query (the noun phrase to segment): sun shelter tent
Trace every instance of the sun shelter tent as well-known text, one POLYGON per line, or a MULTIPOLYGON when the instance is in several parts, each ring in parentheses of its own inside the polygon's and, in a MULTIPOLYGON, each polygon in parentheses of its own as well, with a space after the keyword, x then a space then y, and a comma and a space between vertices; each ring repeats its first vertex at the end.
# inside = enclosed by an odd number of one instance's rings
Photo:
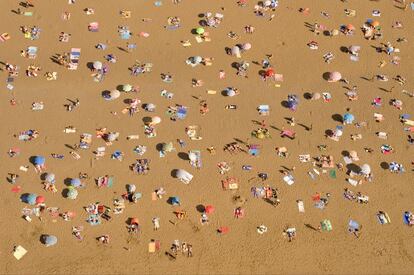
POLYGON ((200 169, 202 167, 201 156, 201 151, 199 150, 191 150, 189 153, 190 164, 194 167, 198 169, 200 169))
POLYGON ((70 53, 70 57, 69 68, 67 69, 73 70, 77 70, 79 63, 79 61, 81 53, 81 49, 79 48, 72 48, 70 53))
POLYGON ((47 247, 51 246, 56 245, 58 240, 56 236, 52 235, 49 235, 45 234, 41 236, 41 242, 47 247))
POLYGON ((182 169, 178 169, 176 173, 176 177, 182 182, 185 184, 189 184, 193 178, 193 175, 188 172, 187 171, 182 169))

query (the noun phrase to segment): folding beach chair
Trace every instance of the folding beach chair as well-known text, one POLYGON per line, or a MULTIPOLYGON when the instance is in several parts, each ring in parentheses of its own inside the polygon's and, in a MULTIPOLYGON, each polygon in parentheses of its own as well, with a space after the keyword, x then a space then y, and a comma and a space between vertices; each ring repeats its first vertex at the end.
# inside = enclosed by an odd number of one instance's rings
POLYGON ((264 116, 269 116, 270 112, 269 107, 269 105, 259 105, 257 109, 259 113, 259 115, 264 116))

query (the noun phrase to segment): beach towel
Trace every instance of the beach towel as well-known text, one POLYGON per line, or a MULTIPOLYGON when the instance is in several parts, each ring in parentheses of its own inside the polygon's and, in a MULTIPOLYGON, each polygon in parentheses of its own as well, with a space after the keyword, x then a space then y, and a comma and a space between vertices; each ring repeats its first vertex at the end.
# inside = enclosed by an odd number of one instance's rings
POLYGON ((287 175, 283 177, 283 180, 289 185, 295 184, 294 183, 294 179, 292 175, 287 175))
POLYGON ((17 260, 20 260, 28 251, 26 249, 19 245, 14 248, 13 255, 17 260))
POLYGON ((99 30, 99 23, 97 22, 91 22, 90 24, 89 22, 88 29, 89 31, 94 32, 98 32, 99 30))
POLYGON ((306 212, 305 211, 304 206, 304 204, 302 200, 298 200, 297 203, 299 212, 302 213, 306 212))

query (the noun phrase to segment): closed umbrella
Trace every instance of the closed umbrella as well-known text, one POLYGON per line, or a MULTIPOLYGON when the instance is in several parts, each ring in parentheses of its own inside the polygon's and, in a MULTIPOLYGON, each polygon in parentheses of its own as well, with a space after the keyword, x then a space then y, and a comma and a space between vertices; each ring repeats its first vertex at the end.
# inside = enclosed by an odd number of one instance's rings
POLYGON ((72 187, 70 187, 66 190, 68 190, 66 196, 69 199, 75 200, 76 199, 78 195, 78 191, 74 188, 72 187))
POLYGON ((78 178, 72 178, 70 181, 71 186, 75 187, 76 188, 81 186, 82 184, 80 179, 78 178))
POLYGON ((206 205, 205 207, 205 211, 204 211, 206 214, 210 214, 214 212, 215 210, 214 206, 210 205, 206 205))
POLYGON ((52 246, 58 243, 56 242, 58 241, 56 236, 52 235, 49 235, 45 234, 41 236, 41 242, 47 247, 52 246))
POLYGON ((98 61, 95 61, 93 64, 93 68, 96 70, 101 70, 103 66, 102 62, 98 61))
POLYGON ((328 82, 336 82, 342 79, 342 76, 340 72, 334 71, 336 72, 331 72, 329 75, 328 82))

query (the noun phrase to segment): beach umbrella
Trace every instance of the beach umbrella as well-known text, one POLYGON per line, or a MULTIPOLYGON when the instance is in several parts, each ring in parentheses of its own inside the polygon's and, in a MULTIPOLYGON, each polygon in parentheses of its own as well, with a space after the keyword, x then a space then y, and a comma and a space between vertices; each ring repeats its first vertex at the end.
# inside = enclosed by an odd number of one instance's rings
POLYGON ((162 151, 165 152, 170 152, 174 150, 173 143, 171 142, 167 142, 169 143, 163 143, 162 147, 162 151))
POLYGON ((195 64, 200 64, 202 62, 203 58, 200 56, 194 56, 189 58, 190 63, 195 64))
POLYGON ((200 27, 196 28, 196 33, 200 35, 204 34, 205 32, 204 28, 200 27))
POLYGON ((370 165, 366 164, 364 164, 359 168, 361 168, 361 172, 360 173, 364 175, 369 175, 371 173, 371 169, 370 165))
POLYGON ((101 70, 103 66, 102 62, 98 61, 94 61, 96 62, 93 62, 93 68, 97 70, 101 70))
POLYGON ((49 183, 55 183, 55 174, 51 173, 48 173, 45 178, 45 181, 49 183))
POLYGON ((45 234, 41 236, 41 242, 47 247, 52 246, 58 243, 56 242, 58 241, 56 236, 52 235, 49 235, 45 234))
POLYGON ((188 155, 190 161, 196 161, 197 160, 197 156, 194 152, 190 152, 188 155))
POLYGON ((311 100, 319 100, 321 98, 321 94, 316 92, 317 93, 312 93, 311 96, 311 100))
POLYGON ((136 186, 133 184, 127 184, 126 188, 128 193, 134 193, 136 189, 136 186))
POLYGON ((347 26, 346 24, 346 29, 351 30, 355 30, 355 28, 352 24, 348 24, 347 26))
POLYGON ((142 198, 142 193, 137 192, 133 194, 132 199, 133 201, 134 199, 134 201, 142 198))
POLYGON ((204 211, 206 214, 210 214, 214 212, 215 210, 214 206, 210 205, 206 205, 205 207, 205 211, 204 211))
POLYGON ((231 49, 231 55, 235 56, 239 56, 240 54, 240 48, 237 46, 233 46, 231 49))
POLYGON ((139 225, 139 219, 135 217, 131 217, 133 218, 130 218, 130 225, 135 225, 133 224, 139 225))
POLYGON ((151 118, 151 125, 156 125, 160 123, 161 122, 161 118, 159 116, 155 116, 151 118))
POLYGON ((234 89, 230 88, 226 89, 225 92, 226 96, 232 97, 236 95, 236 91, 234 89))
POLYGON ((170 197, 170 201, 171 205, 180 205, 180 198, 178 197, 170 197))
POLYGON ((349 47, 348 50, 348 51, 352 53, 355 52, 353 53, 360 51, 361 47, 359 46, 353 45, 349 47))
POLYGON ((68 190, 66 196, 69 199, 75 200, 76 199, 78 195, 78 191, 75 188, 71 187, 66 190, 68 190))
POLYGON ((375 21, 371 22, 371 24, 372 27, 376 27, 380 26, 380 25, 379 21, 375 21))
POLYGON ((395 162, 391 162, 389 165, 389 170, 392 171, 398 171, 400 167, 400 166, 399 164, 395 162))
POLYGON ((148 111, 155 111, 156 105, 152 103, 148 103, 145 105, 145 109, 148 111))
POLYGON ((33 160, 33 164, 36 165, 44 165, 45 163, 45 157, 41 156, 35 156, 33 160))
POLYGON ((329 73, 328 83, 329 82, 336 82, 342 79, 342 76, 340 72, 334 71, 336 72, 333 72, 329 73))
POLYGON ((46 199, 44 198, 46 197, 39 195, 41 196, 37 196, 35 202, 37 203, 35 204, 40 204, 44 203, 46 199))
POLYGON ((346 113, 345 115, 344 113, 343 120, 345 124, 352 124, 352 122, 353 122, 355 118, 353 117, 355 116, 349 113, 346 113))
POLYGON ((359 159, 358 155, 356 151, 350 151, 349 153, 350 157, 354 160, 359 160, 359 159))
POLYGON ((120 97, 120 91, 116 90, 111 90, 113 91, 110 91, 108 95, 109 95, 109 98, 107 99, 111 100, 116 99, 120 97))
POLYGON ((32 193, 28 193, 21 195, 20 200, 21 198, 21 201, 26 203, 30 205, 35 205, 36 203, 36 201, 37 195, 32 193))
POLYGON ((192 175, 188 172, 187 171, 182 169, 178 169, 176 173, 176 177, 182 181, 187 182, 191 181, 191 180, 193 177, 193 175, 192 175))
POLYGON ((273 68, 268 68, 265 72, 265 76, 268 77, 273 77, 275 74, 275 72, 273 68))
POLYGON ((110 132, 107 136, 107 141, 112 142, 116 140, 119 136, 119 133, 117 132, 110 132))
POLYGON ((242 44, 242 49, 245 51, 249 50, 250 48, 251 50, 251 46, 252 47, 250 43, 246 43, 242 44))
POLYGON ((122 86, 122 90, 126 92, 128 92, 132 91, 133 87, 133 86, 129 84, 126 84, 122 86))
POLYGON ((81 186, 82 184, 80 179, 78 178, 72 178, 70 181, 71 186, 75 187, 76 188, 81 186))

